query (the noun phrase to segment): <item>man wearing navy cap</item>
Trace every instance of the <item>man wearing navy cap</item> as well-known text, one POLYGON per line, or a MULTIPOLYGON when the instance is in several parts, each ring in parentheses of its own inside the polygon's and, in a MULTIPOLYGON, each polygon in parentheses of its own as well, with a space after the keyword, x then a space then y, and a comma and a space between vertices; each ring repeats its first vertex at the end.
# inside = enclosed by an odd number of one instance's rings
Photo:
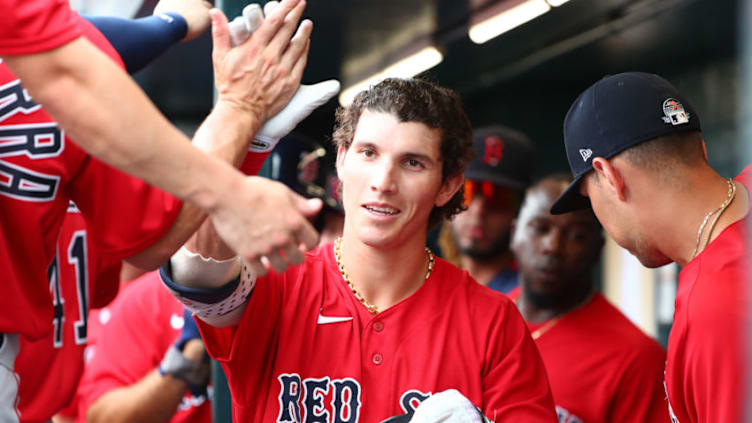
MULTIPOLYGON (((518 285, 517 271, 513 256, 509 247, 512 222, 517 215, 524 192, 531 182, 533 148, 529 139, 520 132, 500 126, 491 126, 474 131, 473 138, 475 158, 469 165, 465 173, 465 201, 466 211, 457 215, 451 223, 451 235, 459 254, 459 265, 466 270, 480 283, 500 292, 508 293, 518 285)), ((449 242, 445 234, 442 238, 442 252, 449 242)))
POLYGON ((748 391, 744 380, 749 368, 747 330, 752 307, 748 290, 750 262, 749 233, 749 193, 752 186, 752 166, 748 166, 734 179, 722 177, 708 165, 706 148, 698 115, 687 100, 668 82, 657 75, 632 72, 605 77, 583 92, 570 108, 564 123, 565 148, 575 180, 551 207, 554 214, 590 207, 615 241, 634 255, 647 267, 657 267, 674 261, 682 267, 675 306, 674 322, 669 338, 665 380, 669 410, 673 422, 743 422, 748 391))

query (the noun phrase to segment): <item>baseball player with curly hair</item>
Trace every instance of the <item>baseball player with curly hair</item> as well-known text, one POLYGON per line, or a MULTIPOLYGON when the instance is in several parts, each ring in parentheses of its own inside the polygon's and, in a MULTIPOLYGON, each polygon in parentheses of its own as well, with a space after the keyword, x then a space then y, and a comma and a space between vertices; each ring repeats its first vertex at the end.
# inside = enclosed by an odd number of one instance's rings
POLYGON ((499 421, 554 422, 556 418, 544 367, 519 312, 508 298, 475 282, 467 273, 435 256, 426 246, 427 230, 462 210, 463 171, 472 151, 471 128, 458 96, 451 91, 418 79, 388 79, 357 95, 352 105, 338 111, 334 139, 338 149, 336 165, 341 182, 345 219, 343 235, 333 244, 322 245, 307 254, 304 262, 285 271, 286 262, 271 262, 276 271, 261 277, 218 242, 208 224, 161 271, 165 284, 195 314, 209 353, 221 363, 228 377, 236 421, 316 421, 327 422, 434 421, 435 416, 462 415, 470 421, 494 420, 499 421), (209 257, 226 262, 226 269, 207 269, 209 257))

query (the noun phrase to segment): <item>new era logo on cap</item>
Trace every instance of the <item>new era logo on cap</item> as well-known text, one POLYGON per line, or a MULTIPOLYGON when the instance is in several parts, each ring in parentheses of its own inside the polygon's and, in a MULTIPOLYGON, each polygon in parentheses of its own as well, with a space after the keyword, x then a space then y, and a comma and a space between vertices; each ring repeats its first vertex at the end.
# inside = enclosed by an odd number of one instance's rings
POLYGON ((580 154, 585 162, 592 156, 592 150, 590 149, 579 149, 580 154))

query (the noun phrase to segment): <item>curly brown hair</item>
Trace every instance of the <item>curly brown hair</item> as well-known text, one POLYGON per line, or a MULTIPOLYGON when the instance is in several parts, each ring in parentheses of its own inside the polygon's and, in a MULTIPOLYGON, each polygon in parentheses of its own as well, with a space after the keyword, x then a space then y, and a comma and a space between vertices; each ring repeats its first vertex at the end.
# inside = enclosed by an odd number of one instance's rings
MULTIPOLYGON (((442 184, 451 176, 464 173, 467 163, 475 156, 472 144, 472 127, 462 105, 459 95, 452 90, 438 86, 425 80, 415 79, 388 78, 356 95, 351 105, 337 110, 333 141, 336 147, 350 148, 360 116, 364 110, 376 112, 390 113, 402 122, 418 122, 441 131, 440 148, 442 167, 442 184)), ((434 207, 429 218, 429 230, 443 221, 466 209, 463 205, 464 187, 463 185, 454 196, 442 207, 434 207)))

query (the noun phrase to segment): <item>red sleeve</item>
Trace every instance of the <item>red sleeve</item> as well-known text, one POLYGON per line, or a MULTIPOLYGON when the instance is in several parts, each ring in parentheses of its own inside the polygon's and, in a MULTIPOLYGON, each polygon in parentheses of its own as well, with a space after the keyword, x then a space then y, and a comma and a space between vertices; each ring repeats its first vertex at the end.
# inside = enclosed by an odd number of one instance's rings
MULTIPOLYGON (((233 391, 233 396, 240 398, 247 398, 249 393, 262 393, 271 388, 267 383, 271 379, 273 368, 272 362, 276 354, 275 348, 278 342, 278 329, 282 300, 282 276, 275 274, 270 274, 258 280, 238 326, 227 328, 216 328, 198 319, 197 320, 205 345, 211 357, 222 364, 230 386, 240 391, 233 391), (233 383, 235 379, 242 382, 233 383)), ((295 267, 282 274, 286 276, 294 272, 295 267)))
POLYGON ((17 55, 39 53, 59 47, 81 36, 81 30, 76 20, 77 14, 71 10, 67 0, 0 0, 0 51, 0 55, 17 55))
POLYGON ((258 153, 249 151, 246 155, 239 169, 242 172, 247 175, 252 176, 258 175, 259 172, 263 166, 264 162, 271 152, 258 153))
POLYGON ((484 370, 483 385, 483 410, 485 415, 493 421, 502 422, 512 421, 527 422, 556 422, 557 418, 545 368, 536 346, 530 335, 522 317, 509 300, 509 305, 500 310, 498 318, 494 319, 496 323, 488 339, 486 366, 484 370))
POLYGON ((182 207, 182 201, 150 185, 139 179, 113 168, 90 156, 70 187, 73 200, 85 216, 96 246, 101 253, 119 259, 126 258, 140 252, 156 242, 164 236, 176 219, 182 207))
POLYGON ((738 262, 723 269, 712 276, 715 283, 724 283, 725 287, 718 287, 714 284, 702 284, 709 289, 693 292, 689 305, 691 315, 697 317, 688 322, 683 368, 686 408, 690 413, 695 412, 694 421, 701 422, 741 422, 749 399, 743 378, 749 371, 748 337, 743 335, 749 331, 746 323, 750 321, 750 312, 752 305, 747 289, 750 273, 738 262))
POLYGON ((179 333, 166 326, 164 318, 159 318, 164 314, 173 311, 168 304, 159 302, 160 295, 155 289, 164 289, 156 271, 145 275, 126 287, 109 309, 111 317, 102 326, 94 346, 93 355, 85 368, 84 375, 79 386, 79 414, 84 417, 87 409, 103 394, 117 388, 130 385, 140 380, 157 366, 169 346, 179 333))
POLYGON ((670 421, 665 393, 663 386, 663 373, 665 365, 665 351, 656 343, 646 344, 642 351, 634 351, 633 360, 625 365, 619 385, 611 403, 611 409, 608 414, 610 422, 616 423, 625 422, 665 423, 670 421))

